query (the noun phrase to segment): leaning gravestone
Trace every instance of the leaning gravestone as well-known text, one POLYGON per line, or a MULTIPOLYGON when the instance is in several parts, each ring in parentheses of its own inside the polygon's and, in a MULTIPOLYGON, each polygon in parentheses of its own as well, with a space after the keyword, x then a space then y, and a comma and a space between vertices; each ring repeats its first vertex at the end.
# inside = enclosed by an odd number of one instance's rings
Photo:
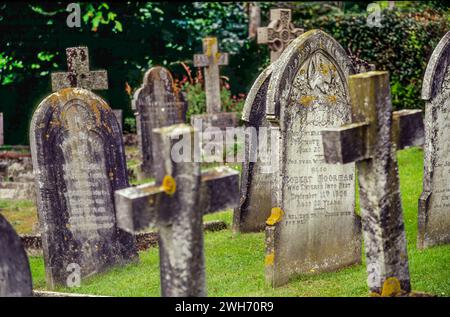
POLYGON ((153 176, 153 167, 154 163, 152 153, 152 143, 153 129, 184 122, 186 117, 187 105, 182 94, 175 90, 172 75, 168 70, 162 67, 153 67, 145 74, 142 87, 135 92, 132 104, 132 107, 135 112, 139 145, 142 161, 139 178, 147 178, 153 176))
POLYGON ((361 245, 360 218, 355 212, 355 164, 339 165, 325 165, 320 130, 331 127, 337 127, 352 120, 348 92, 347 79, 354 71, 344 49, 329 35, 319 30, 312 30, 303 34, 292 42, 279 59, 270 79, 266 104, 266 115, 272 127, 280 129, 278 166, 279 170, 272 178, 272 213, 267 221, 266 234, 266 280, 274 287, 284 284, 292 277, 298 274, 334 270, 361 262, 361 245))
POLYGON ((244 146, 244 161, 242 164, 242 170, 240 190, 240 199, 239 206, 234 210, 233 227, 234 232, 256 232, 264 229, 266 219, 270 216, 271 206, 271 189, 272 165, 270 161, 270 146, 271 142, 269 130, 270 125, 266 119, 265 113, 266 109, 266 99, 267 91, 272 72, 274 68, 274 64, 270 64, 259 76, 256 80, 247 96, 243 109, 242 120, 247 131, 244 146), (266 144, 265 148, 261 148, 261 143, 266 144), (263 136, 261 132, 264 130, 260 128, 264 128, 265 135, 263 136))
POLYGON ((30 128, 30 140, 34 171, 36 178, 37 201, 48 287, 53 288, 56 284, 69 286, 74 285, 81 279, 118 264, 123 264, 135 260, 137 256, 134 237, 118 228, 116 224, 116 212, 114 204, 114 191, 128 186, 124 149, 120 127, 111 109, 105 101, 87 89, 107 87, 107 82, 79 72, 89 68, 85 65, 89 61, 86 48, 69 48, 68 52, 69 64, 69 73, 65 77, 61 73, 52 78, 53 84, 60 89, 43 100, 34 113, 30 128), (64 82, 58 82, 58 78, 67 78, 90 78, 90 82, 76 81, 67 81, 82 88, 64 88, 64 82), (89 85, 95 81, 94 87, 89 85))
POLYGON ((425 113, 425 134, 423 191, 419 201, 418 238, 418 248, 424 248, 436 245, 450 243, 450 184, 448 180, 450 173, 450 126, 449 122, 450 104, 450 31, 441 40, 433 53, 427 66, 422 89, 422 99, 426 100, 425 113))
POLYGON ((11 226, 1 214, 0 216, 0 297, 9 297, 32 296, 32 284, 31 273, 27 256, 19 237, 11 226))

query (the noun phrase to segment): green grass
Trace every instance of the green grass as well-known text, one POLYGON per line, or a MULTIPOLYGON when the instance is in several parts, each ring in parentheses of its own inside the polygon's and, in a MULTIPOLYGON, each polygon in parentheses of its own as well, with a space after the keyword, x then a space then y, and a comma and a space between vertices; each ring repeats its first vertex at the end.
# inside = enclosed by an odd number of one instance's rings
MULTIPOLYGON (((331 273, 303 276, 293 279, 288 285, 275 289, 266 286, 264 280, 264 233, 235 235, 229 230, 205 233, 205 246, 208 296, 368 296, 368 291, 364 264, 331 273)), ((422 188, 423 154, 421 150, 414 148, 398 152, 398 156, 403 206, 408 244, 408 252, 413 290, 426 292, 442 296, 450 296, 450 246, 441 246, 419 251, 416 247, 417 225, 417 202, 422 188)), ((118 296, 159 296, 159 267, 158 250, 154 248, 140 253, 140 263, 113 269, 106 273, 98 275, 84 281, 80 288, 66 289, 62 288, 57 290, 71 292, 118 296)), ((41 289, 45 287, 43 258, 30 258, 35 288, 41 289)), ((231 225, 232 212, 228 211, 205 216, 205 220, 222 220, 231 225)))

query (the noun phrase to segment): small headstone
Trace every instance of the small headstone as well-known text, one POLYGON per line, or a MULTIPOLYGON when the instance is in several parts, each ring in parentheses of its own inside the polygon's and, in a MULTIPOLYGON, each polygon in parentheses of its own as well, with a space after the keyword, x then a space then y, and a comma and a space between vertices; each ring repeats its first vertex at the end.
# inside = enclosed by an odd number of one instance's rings
POLYGON ((112 109, 113 112, 119 124, 119 126, 122 132, 123 130, 123 110, 119 109, 112 109))
POLYGON ((257 44, 268 44, 271 52, 271 63, 278 59, 286 48, 293 40, 304 32, 304 30, 300 28, 295 28, 291 21, 291 9, 270 9, 270 21, 271 21, 267 27, 259 27, 257 30, 257 44))
POLYGON ((32 296, 32 278, 28 258, 19 237, 12 227, 1 214, 0 217, 0 297, 13 297, 32 296))
POLYGON ((449 154, 450 144, 450 126, 448 122, 450 110, 449 104, 450 98, 450 31, 441 40, 433 53, 427 66, 422 89, 422 99, 426 101, 425 112, 425 131, 424 164, 423 191, 419 201, 418 238, 417 244, 419 248, 425 248, 437 245, 450 243, 450 186, 448 179, 450 172, 450 158, 449 154))
POLYGON ((206 296, 205 265, 203 246, 203 229, 202 219, 204 214, 236 207, 238 198, 238 172, 226 167, 220 167, 206 172, 200 173, 200 164, 192 159, 194 154, 190 146, 197 138, 192 127, 184 124, 180 124, 154 130, 155 136, 154 140, 155 170, 156 182, 116 191, 115 200, 117 205, 119 226, 127 231, 132 232, 151 226, 159 229, 160 238, 159 242, 161 277, 161 288, 162 296, 206 296), (184 161, 178 162, 172 156, 173 149, 180 141, 189 143, 189 148, 183 150, 184 161))
POLYGON ((305 33, 294 40, 276 63, 269 82, 266 104, 266 115, 272 127, 280 129, 278 152, 278 172, 272 175, 272 213, 267 221, 266 234, 266 278, 269 284, 275 287, 286 283, 290 278, 299 274, 332 271, 361 262, 361 245, 360 218, 355 212, 355 164, 337 165, 329 165, 325 163, 321 137, 321 131, 327 128, 340 126, 351 121, 351 111, 348 94, 347 79, 354 71, 345 51, 331 36, 319 30, 313 30, 305 33))
POLYGON ((239 206, 234 210, 233 227, 234 232, 256 232, 264 229, 266 219, 270 216, 271 206, 271 187, 272 167, 269 162, 263 160, 263 153, 258 151, 257 145, 261 142, 267 141, 267 154, 269 158, 272 157, 269 152, 271 142, 268 130, 270 126, 265 116, 267 91, 272 72, 274 68, 274 64, 272 64, 262 72, 256 80, 247 96, 243 109, 242 120, 246 129, 251 128, 255 128, 256 135, 247 135, 245 140, 244 149, 244 157, 245 161, 242 164, 242 169, 240 191, 240 199, 239 206), (266 137, 264 140, 260 134, 260 127, 266 128, 266 137), (256 162, 254 159, 254 154, 256 154, 256 162))
POLYGON ((3 113, 0 113, 0 146, 4 145, 4 126, 3 117, 3 113))
MULTIPOLYGON (((34 171, 36 178, 37 201, 48 287, 53 288, 57 285, 72 286, 76 281, 104 270, 112 266, 133 261, 137 258, 134 236, 118 228, 116 222, 116 212, 114 204, 114 191, 129 186, 128 182, 124 149, 121 130, 113 113, 105 101, 87 89, 99 88, 99 80, 91 76, 91 81, 97 84, 93 87, 61 89, 44 99, 38 107, 33 116, 30 128, 30 140, 34 171)), ((53 82, 54 87, 62 87, 61 83, 53 82)))
POLYGON ((142 158, 141 173, 140 178, 147 178, 153 175, 152 169, 154 164, 152 153, 152 141, 153 129, 167 126, 179 123, 185 122, 186 118, 187 104, 182 94, 175 90, 172 75, 168 70, 162 67, 153 67, 145 74, 142 87, 135 92, 132 104, 132 107, 135 112, 139 146, 142 158))
POLYGON ((423 120, 420 110, 404 110, 392 113, 389 77, 388 72, 370 72, 349 76, 349 88, 352 105, 352 123, 338 128, 323 131, 323 144, 326 161, 331 164, 357 162, 361 211, 368 278, 368 284, 370 291, 380 294, 384 283, 389 278, 395 278, 400 281, 401 288, 408 293, 411 289, 408 262, 407 249, 399 184, 398 167, 396 157, 396 151, 405 147, 415 145, 419 146, 423 144, 424 138, 423 120))

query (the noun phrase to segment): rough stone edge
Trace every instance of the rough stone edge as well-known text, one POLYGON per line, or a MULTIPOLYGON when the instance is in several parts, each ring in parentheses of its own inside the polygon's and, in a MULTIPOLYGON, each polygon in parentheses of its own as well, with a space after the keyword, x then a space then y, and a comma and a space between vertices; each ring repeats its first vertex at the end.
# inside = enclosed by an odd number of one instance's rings
POLYGON ((110 297, 112 296, 98 295, 85 294, 73 293, 53 292, 53 291, 33 290, 32 298, 33 297, 110 297))
MULTIPOLYGON (((424 100, 429 100, 434 97, 434 93, 436 89, 435 81, 436 73, 439 72, 445 73, 447 65, 441 65, 442 61, 449 63, 449 60, 445 61, 444 57, 447 50, 450 49, 450 30, 442 37, 438 44, 435 48, 428 62, 423 81, 422 87, 421 98, 424 100)), ((438 80, 441 82, 443 80, 438 80)))

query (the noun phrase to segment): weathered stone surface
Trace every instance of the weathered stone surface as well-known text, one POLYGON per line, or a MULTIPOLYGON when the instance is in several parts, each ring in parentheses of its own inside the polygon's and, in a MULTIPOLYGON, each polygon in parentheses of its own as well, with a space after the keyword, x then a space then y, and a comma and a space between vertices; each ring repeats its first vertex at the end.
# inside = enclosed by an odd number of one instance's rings
POLYGON ((116 211, 114 207, 114 191, 128 186, 124 149, 122 141, 122 134, 114 115, 106 102, 88 90, 76 88, 67 88, 54 93, 43 100, 34 113, 30 128, 30 140, 34 171, 36 179, 38 213, 44 249, 44 257, 48 287, 52 288, 57 284, 65 285, 70 272, 66 270, 73 262, 81 268, 81 277, 85 277, 104 270, 113 265, 124 264, 135 260, 137 255, 133 236, 116 227, 116 211))
POLYGON ((4 126, 3 117, 3 113, 0 113, 0 146, 3 145, 4 145, 4 126))
POLYGON ((448 123, 450 92, 450 31, 441 40, 430 58, 423 81, 422 94, 422 99, 426 101, 425 112, 425 134, 423 191, 419 200, 418 237, 417 242, 418 248, 425 248, 437 245, 450 243, 450 185, 448 181, 448 176, 450 172, 450 158, 449 154, 450 140, 450 127, 448 123))
POLYGON ((361 240, 359 216, 355 212, 355 164, 337 165, 327 165, 324 160, 321 136, 321 131, 327 128, 340 126, 351 121, 351 112, 348 94, 347 78, 354 71, 345 51, 332 37, 319 30, 313 30, 303 34, 293 41, 277 62, 276 69, 272 73, 268 89, 266 105, 266 115, 272 127, 280 129, 280 135, 277 156, 279 170, 272 179, 272 213, 267 222, 266 233, 266 280, 273 286, 280 286, 297 274, 335 270, 361 261, 361 240))
POLYGON ((9 297, 32 296, 32 282, 30 269, 28 259, 19 237, 11 226, 1 214, 0 216, 0 297, 9 297))
MULTIPOLYGON (((240 200, 238 208, 234 209, 233 226, 234 232, 256 232, 264 229, 266 220, 270 215, 272 205, 271 200, 271 182, 272 172, 270 164, 262 160, 264 158, 258 150, 256 141, 251 135, 246 137, 244 147, 244 156, 245 160, 242 164, 242 169, 240 191, 240 200), (253 154, 257 154, 257 162, 251 161, 253 154)), ((255 138, 261 136, 259 132, 261 127, 267 128, 270 126, 265 116, 267 91, 271 75, 274 68, 274 64, 272 64, 262 72, 256 80, 247 96, 244 106, 242 118, 245 128, 254 128, 256 133, 255 138)), ((270 135, 267 134, 267 145, 270 146, 270 135)))
POLYGON ((271 63, 278 59, 286 48, 293 40, 304 32, 304 30, 300 28, 295 28, 291 21, 291 9, 270 9, 270 21, 271 21, 267 27, 259 27, 257 30, 257 40, 258 44, 268 44, 271 52, 271 63))
POLYGON ((108 89, 107 72, 103 70, 97 71, 89 71, 89 56, 87 47, 73 47, 66 50, 68 65, 68 73, 61 72, 53 73, 51 75, 52 85, 52 89, 54 92, 64 88, 72 88, 77 87, 92 90, 104 90, 108 89))
POLYGON ((155 172, 156 182, 116 191, 115 198, 118 211, 118 223, 121 228, 131 232, 143 229, 149 226, 158 228, 160 236, 159 247, 160 252, 161 286, 162 296, 206 296, 205 271, 203 244, 202 218, 204 213, 217 211, 236 207, 238 198, 238 172, 225 167, 221 167, 201 173, 199 163, 194 161, 194 151, 187 151, 185 161, 177 162, 171 155, 175 144, 181 140, 189 140, 191 145, 196 139, 193 128, 183 124, 171 126, 154 130, 155 136, 153 149, 156 159, 155 172))
POLYGON ((222 53, 218 52, 218 45, 216 37, 207 37, 203 39, 203 54, 198 54, 194 55, 194 66, 204 68, 205 87, 206 97, 206 103, 207 113, 214 113, 221 112, 220 89, 220 85, 219 66, 228 65, 228 53, 222 53))
POLYGON ((357 161, 361 211, 364 237, 369 288, 373 292, 380 293, 387 278, 395 278, 399 280, 402 290, 411 291, 408 263, 407 250, 399 185, 398 168, 396 157, 396 149, 412 145, 419 145, 423 143, 423 127, 420 123, 421 119, 420 112, 412 110, 392 114, 389 77, 387 72, 369 72, 361 74, 350 76, 349 81, 350 93, 352 104, 352 117, 353 123, 339 128, 329 129, 323 133, 323 144, 326 161, 330 163, 357 161), (348 149, 344 151, 344 147, 351 147, 355 153, 348 149))
POLYGON ((153 67, 145 74, 142 87, 135 92, 132 104, 132 107, 135 112, 139 146, 142 158, 141 173, 138 178, 147 178, 153 176, 153 166, 152 143, 153 129, 184 122, 186 117, 187 105, 182 94, 175 90, 172 75, 168 70, 162 67, 153 67))
POLYGON ((122 132, 123 130, 123 110, 119 109, 112 109, 113 112, 119 124, 119 126, 122 132))

